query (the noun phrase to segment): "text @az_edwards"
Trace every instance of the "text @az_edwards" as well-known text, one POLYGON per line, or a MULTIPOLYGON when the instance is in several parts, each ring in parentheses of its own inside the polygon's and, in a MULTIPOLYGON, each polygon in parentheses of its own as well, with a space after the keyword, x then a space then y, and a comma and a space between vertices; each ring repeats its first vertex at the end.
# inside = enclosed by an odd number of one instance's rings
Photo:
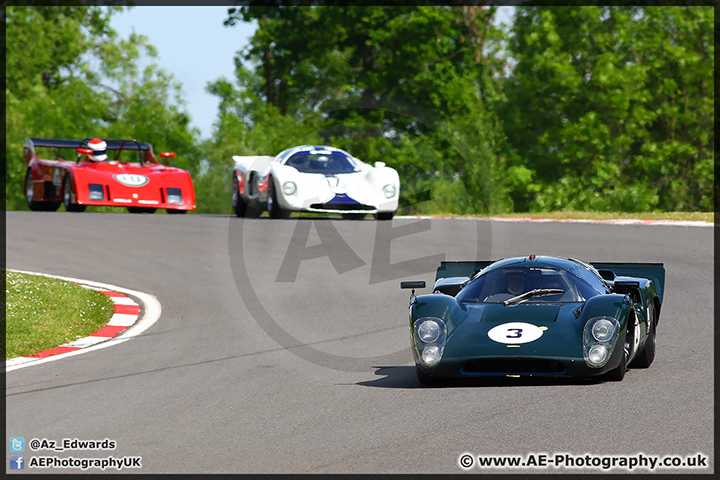
POLYGON ((54 451, 83 450, 115 450, 117 442, 109 439, 97 440, 85 440, 65 438, 59 441, 48 439, 38 439, 34 438, 29 443, 30 450, 37 451, 47 450, 54 451))

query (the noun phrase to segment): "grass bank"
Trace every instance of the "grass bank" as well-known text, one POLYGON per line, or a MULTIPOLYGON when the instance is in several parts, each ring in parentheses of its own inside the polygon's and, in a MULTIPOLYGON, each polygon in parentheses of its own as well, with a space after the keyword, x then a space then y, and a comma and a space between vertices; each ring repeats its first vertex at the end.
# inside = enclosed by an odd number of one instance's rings
POLYGON ((114 312, 114 305, 110 297, 102 293, 79 286, 67 281, 36 275, 7 271, 5 281, 6 288, 5 297, 6 359, 33 354, 85 337, 97 331, 108 323, 114 312))
POLYGON ((507 214, 489 215, 488 216, 503 218, 536 218, 559 219, 611 220, 635 219, 642 220, 660 220, 683 221, 702 221, 712 223, 714 222, 714 212, 655 212, 635 213, 613 212, 585 212, 567 211, 565 212, 527 212, 507 214))

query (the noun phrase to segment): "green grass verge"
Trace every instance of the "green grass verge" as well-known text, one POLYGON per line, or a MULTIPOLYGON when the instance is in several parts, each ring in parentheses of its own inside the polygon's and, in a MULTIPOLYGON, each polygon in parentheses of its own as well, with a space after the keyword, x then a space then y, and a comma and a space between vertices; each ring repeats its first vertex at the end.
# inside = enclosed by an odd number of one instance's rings
MULTIPOLYGON (((714 212, 654 212, 636 213, 614 212, 593 212, 571 211, 549 212, 528 212, 497 214, 450 214, 439 212, 419 212, 407 213, 402 208, 397 212, 398 216, 407 215, 450 217, 486 217, 509 218, 528 218, 561 219, 604 220, 632 219, 649 220, 694 221, 714 222, 714 212)), ((303 217, 340 218, 340 215, 335 214, 298 212, 292 216, 303 217)), ((373 215, 367 215, 365 219, 370 219, 373 215)), ((262 215, 268 217, 267 212, 262 215)))
MULTIPOLYGON (((445 216, 450 217, 485 217, 508 218, 528 218, 561 219, 604 220, 632 219, 647 220, 693 221, 714 222, 714 212, 652 212, 636 213, 614 212, 593 212, 571 211, 558 211, 556 212, 527 212, 496 214, 459 215, 436 213, 413 213, 413 215, 445 216)), ((401 210, 397 215, 404 215, 401 210)))
POLYGON ((8 271, 6 275, 5 317, 6 337, 6 359, 38 353, 87 336, 97 331, 108 323, 114 312, 114 305, 109 296, 99 292, 81 287, 67 281, 41 276, 8 271))

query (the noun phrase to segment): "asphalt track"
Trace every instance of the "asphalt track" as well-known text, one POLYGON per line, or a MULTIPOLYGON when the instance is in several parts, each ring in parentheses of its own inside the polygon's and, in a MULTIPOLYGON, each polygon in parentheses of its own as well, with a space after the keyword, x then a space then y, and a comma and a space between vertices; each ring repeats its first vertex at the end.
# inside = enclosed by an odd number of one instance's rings
MULTIPOLYGON (((461 473, 460 455, 492 455, 567 454, 575 456, 707 456, 708 467, 663 469, 659 473, 714 473, 714 229, 675 226, 505 222, 443 219, 396 219, 391 222, 259 218, 245 221, 231 216, 7 212, 7 267, 107 283, 150 294, 159 300, 163 311, 157 322, 138 336, 114 346, 6 372, 6 436, 54 440, 113 440, 116 449, 100 451, 25 451, 26 461, 43 455, 64 458, 141 457, 141 469, 122 470, 129 473, 461 473), (420 279, 431 283, 438 260, 493 259, 531 253, 570 256, 592 261, 664 262, 667 272, 665 298, 659 323, 656 361, 648 370, 630 370, 621 383, 509 380, 453 384, 440 388, 422 388, 416 380, 410 351, 407 318, 408 292, 399 289, 399 280, 420 279)), ((474 465, 471 473, 603 473, 602 468, 482 469, 474 465)), ((35 472, 74 473, 73 468, 31 469, 35 472)), ((635 468, 629 473, 648 473, 649 469, 635 468)))

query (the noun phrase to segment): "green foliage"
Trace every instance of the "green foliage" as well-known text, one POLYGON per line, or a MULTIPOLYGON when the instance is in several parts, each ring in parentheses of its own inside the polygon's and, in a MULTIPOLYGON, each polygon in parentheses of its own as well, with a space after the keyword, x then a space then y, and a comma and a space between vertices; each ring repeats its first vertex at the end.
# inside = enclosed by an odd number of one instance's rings
POLYGON ((512 175, 508 185, 517 210, 555 210, 648 211, 696 210, 713 211, 713 134, 713 12, 711 7, 519 7, 510 43, 511 56, 518 62, 504 89, 508 99, 499 110, 508 142, 512 175))

